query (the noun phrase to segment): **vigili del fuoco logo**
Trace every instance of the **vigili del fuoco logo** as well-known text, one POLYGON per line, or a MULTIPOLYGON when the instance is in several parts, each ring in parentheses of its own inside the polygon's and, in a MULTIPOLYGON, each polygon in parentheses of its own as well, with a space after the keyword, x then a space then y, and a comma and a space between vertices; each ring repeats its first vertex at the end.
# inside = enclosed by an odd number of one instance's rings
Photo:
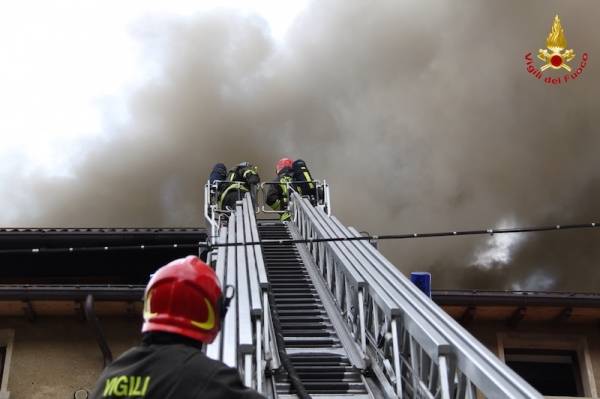
POLYGON ((561 26, 560 17, 556 15, 553 22, 551 30, 546 40, 546 49, 540 49, 536 57, 543 62, 540 68, 536 67, 532 53, 530 52, 525 55, 525 63, 527 71, 534 77, 548 84, 556 85, 569 82, 576 79, 581 76, 586 66, 588 59, 588 53, 582 53, 581 58, 578 65, 569 65, 576 55, 573 49, 567 49, 567 43, 563 27, 561 26), (551 74, 544 77, 544 72, 548 70, 551 74))

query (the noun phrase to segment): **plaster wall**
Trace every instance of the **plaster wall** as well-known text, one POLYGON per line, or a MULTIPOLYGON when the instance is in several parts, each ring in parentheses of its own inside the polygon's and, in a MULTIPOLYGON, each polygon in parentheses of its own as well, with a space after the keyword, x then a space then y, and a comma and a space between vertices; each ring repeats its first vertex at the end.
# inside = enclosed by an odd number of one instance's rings
MULTIPOLYGON (((12 356, 9 373, 8 388, 10 399, 40 399, 44 398, 71 399, 75 391, 82 389, 91 390, 103 367, 103 359, 94 336, 86 322, 78 320, 72 316, 42 316, 31 322, 22 317, 0 317, 0 330, 14 330, 14 339, 12 356)), ((591 372, 596 387, 600 388, 600 337, 597 326, 583 323, 568 323, 560 324, 523 322, 515 328, 508 328, 504 322, 473 322, 467 329, 496 355, 501 356, 500 335, 513 335, 557 338, 566 337, 579 337, 585 339, 591 372)), ((139 315, 129 316, 101 316, 100 321, 114 358, 140 341, 139 329, 141 321, 139 315)))
MULTIPOLYGON (((103 358, 94 336, 87 323, 72 317, 60 317, 44 316, 31 322, 22 317, 8 317, 0 318, 0 329, 14 329, 13 350, 9 373, 8 388, 10 399, 72 399, 75 391, 82 389, 91 390, 103 367, 103 358)), ((114 358, 132 346, 138 343, 140 338, 140 320, 134 316, 111 317, 103 316, 100 321, 114 358)))

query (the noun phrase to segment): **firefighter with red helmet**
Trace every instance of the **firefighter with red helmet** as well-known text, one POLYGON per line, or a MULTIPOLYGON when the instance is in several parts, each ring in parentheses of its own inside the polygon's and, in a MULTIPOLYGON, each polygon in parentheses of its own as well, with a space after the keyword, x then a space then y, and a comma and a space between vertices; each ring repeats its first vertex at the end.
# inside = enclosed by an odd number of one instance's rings
POLYGON ((281 158, 276 165, 276 172, 277 176, 276 181, 268 186, 266 196, 266 202, 273 210, 282 211, 280 218, 281 221, 288 221, 292 216, 287 211, 289 203, 289 189, 292 188, 301 195, 309 198, 314 205, 318 203, 316 183, 312 177, 305 162, 300 159, 294 161, 288 158, 281 158))
POLYGON ((287 221, 292 217, 287 211, 289 203, 289 186, 293 179, 293 161, 288 158, 281 158, 276 165, 276 171, 277 177, 274 183, 268 185, 266 195, 266 202, 273 210, 282 211, 280 218, 281 221, 287 221))
POLYGON ((143 336, 141 345, 132 348, 123 354, 104 370, 91 394, 91 399, 110 398, 186 399, 213 398, 264 398, 259 393, 244 386, 236 369, 231 368, 220 362, 209 358, 202 352, 202 345, 211 343, 219 332, 231 298, 224 293, 213 269, 194 255, 171 262, 157 271, 153 276, 145 290, 142 332, 143 336))

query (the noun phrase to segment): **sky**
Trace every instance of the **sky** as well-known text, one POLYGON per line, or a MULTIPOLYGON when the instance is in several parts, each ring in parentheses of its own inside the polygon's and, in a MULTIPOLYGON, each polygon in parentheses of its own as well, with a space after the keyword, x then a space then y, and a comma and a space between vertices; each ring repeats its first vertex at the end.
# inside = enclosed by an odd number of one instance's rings
POLYGON ((152 78, 152 67, 148 65, 136 29, 148 19, 171 17, 183 20, 216 8, 231 9, 264 19, 273 38, 281 41, 296 15, 306 6, 307 0, 294 0, 283 2, 262 0, 246 1, 238 0, 216 1, 167 0, 95 1, 59 0, 50 2, 26 0, 0 4, 0 46, 3 50, 0 78, 0 122, 0 155, 7 158, 19 157, 19 162, 26 162, 32 172, 53 175, 69 175, 71 160, 77 158, 82 143, 87 139, 112 134, 105 124, 105 114, 109 112, 112 123, 125 123, 128 117, 126 101, 133 90, 152 78))
MULTIPOLYGON (((57 1, 49 2, 25 1, 0 5, 0 47, 3 51, 0 67, 0 157, 0 187, 0 226, 202 226, 202 186, 213 163, 225 162, 229 167, 245 159, 257 164, 263 180, 271 180, 274 162, 282 156, 306 159, 315 177, 327 179, 332 186, 333 212, 343 223, 379 234, 593 222, 598 216, 600 170, 597 101, 600 73, 594 56, 600 49, 596 19, 600 3, 586 0, 476 1, 413 0, 370 3, 357 0, 221 2, 163 1, 57 1), (579 78, 563 85, 551 86, 527 73, 524 54, 542 49, 556 13, 561 16, 568 44, 575 52, 574 66, 587 51, 590 60, 579 78)), ((385 242, 381 250, 403 271, 432 271, 436 288, 597 290, 600 275, 594 271, 600 255, 598 231, 585 231, 385 242)))

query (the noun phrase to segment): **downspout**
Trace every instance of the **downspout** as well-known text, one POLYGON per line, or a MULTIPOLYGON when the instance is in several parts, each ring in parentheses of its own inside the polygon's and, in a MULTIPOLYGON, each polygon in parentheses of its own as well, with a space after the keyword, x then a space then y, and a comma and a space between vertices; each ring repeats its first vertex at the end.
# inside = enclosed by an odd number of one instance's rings
POLYGON ((86 319, 95 337, 103 356, 104 368, 111 363, 113 359, 111 351, 106 340, 106 338, 102 330, 94 308, 94 299, 92 295, 88 294, 85 301, 84 310, 86 319))

